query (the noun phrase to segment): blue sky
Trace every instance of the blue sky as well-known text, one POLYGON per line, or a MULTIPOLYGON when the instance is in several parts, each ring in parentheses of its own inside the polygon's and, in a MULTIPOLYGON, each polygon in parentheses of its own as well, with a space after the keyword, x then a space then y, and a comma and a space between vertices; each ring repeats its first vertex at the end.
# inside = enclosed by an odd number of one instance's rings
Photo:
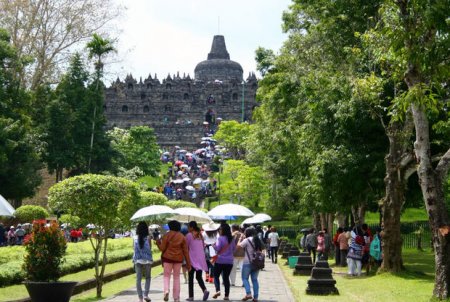
POLYGON ((122 78, 130 72, 137 80, 141 76, 145 79, 150 72, 153 76, 156 72, 159 79, 165 78, 169 74, 183 73, 190 74, 193 78, 195 65, 205 59, 211 47, 213 36, 217 34, 224 35, 228 51, 232 60, 239 62, 243 66, 245 78, 250 71, 256 71, 256 64, 254 60, 255 49, 259 46, 272 49, 277 52, 286 38, 281 29, 281 20, 282 12, 288 8, 290 0, 144 0, 121 0, 127 9, 118 26, 119 30, 118 54, 119 62, 112 65, 110 70, 122 78))

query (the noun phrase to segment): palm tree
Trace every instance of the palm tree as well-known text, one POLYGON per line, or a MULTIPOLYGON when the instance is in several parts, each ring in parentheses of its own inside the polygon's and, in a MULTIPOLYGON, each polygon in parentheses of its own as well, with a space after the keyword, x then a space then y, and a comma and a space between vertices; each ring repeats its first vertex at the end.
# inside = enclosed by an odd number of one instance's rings
MULTIPOLYGON (((102 59, 106 55, 116 50, 113 45, 111 40, 104 39, 99 35, 94 33, 91 41, 87 43, 87 48, 89 51, 89 59, 95 58, 96 60, 94 64, 96 72, 96 78, 95 76, 96 86, 96 92, 98 92, 99 86, 100 81, 103 75, 103 69, 104 65, 102 59)), ((94 105, 92 125, 91 133, 90 148, 88 164, 88 172, 90 172, 91 163, 94 138, 95 125, 96 121, 96 115, 97 107, 98 106, 94 105)))

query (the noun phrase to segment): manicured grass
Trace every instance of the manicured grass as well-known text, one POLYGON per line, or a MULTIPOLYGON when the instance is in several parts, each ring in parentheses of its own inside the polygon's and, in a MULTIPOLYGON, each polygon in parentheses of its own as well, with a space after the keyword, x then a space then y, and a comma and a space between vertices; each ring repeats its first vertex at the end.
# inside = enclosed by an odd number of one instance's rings
MULTIPOLYGON (((404 250, 403 257, 406 269, 405 271, 397 274, 383 273, 359 277, 346 277, 347 268, 333 267, 333 277, 337 282, 336 286, 339 291, 340 295, 322 296, 318 296, 306 295, 307 281, 310 276, 295 276, 291 273, 294 271, 287 266, 279 264, 297 301, 306 302, 337 301, 347 302, 356 301, 398 302, 411 301, 417 302, 426 301, 430 301, 432 294, 434 283, 434 257, 432 252, 420 252, 416 250, 404 250)), ((335 262, 330 260, 330 264, 335 262)))
MULTIPOLYGON (((421 208, 405 208, 401 216, 401 222, 405 223, 407 222, 428 221, 428 217, 425 209, 421 208)), ((378 224, 379 222, 379 213, 377 212, 366 212, 365 221, 369 224, 378 224)))

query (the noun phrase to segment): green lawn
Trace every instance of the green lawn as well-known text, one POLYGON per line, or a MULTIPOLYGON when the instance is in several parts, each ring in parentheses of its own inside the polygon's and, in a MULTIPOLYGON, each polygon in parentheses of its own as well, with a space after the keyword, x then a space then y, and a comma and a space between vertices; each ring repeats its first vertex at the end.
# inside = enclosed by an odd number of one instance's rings
MULTIPOLYGON (((428 221, 428 216, 425 209, 421 208, 405 208, 401 216, 401 222, 411 222, 424 221, 428 221)), ((379 222, 379 213, 377 212, 366 212, 365 221, 369 224, 378 224, 379 222)))
MULTIPOLYGON (((434 282, 434 255, 430 252, 420 252, 416 250, 404 250, 403 255, 406 271, 398 274, 382 273, 359 277, 346 277, 346 268, 333 268, 333 277, 337 282, 336 286, 339 291, 340 295, 322 296, 312 296, 305 293, 309 276, 292 276, 293 269, 289 269, 289 266, 279 264, 295 297, 297 302, 318 302, 335 301, 350 302, 355 301, 397 302, 412 301, 417 302, 426 301, 430 301, 432 294, 434 282)), ((335 262, 330 260, 330 264, 335 262)))

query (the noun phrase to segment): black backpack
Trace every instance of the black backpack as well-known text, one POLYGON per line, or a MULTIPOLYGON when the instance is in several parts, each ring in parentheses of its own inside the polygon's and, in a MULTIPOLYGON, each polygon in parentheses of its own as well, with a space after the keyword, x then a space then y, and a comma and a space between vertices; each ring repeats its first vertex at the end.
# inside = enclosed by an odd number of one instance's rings
POLYGON ((253 271, 263 269, 265 266, 265 256, 262 251, 258 250, 256 250, 250 240, 249 241, 249 242, 252 247, 254 251, 252 256, 249 254, 247 249, 245 249, 245 250, 250 261, 251 267, 253 271))

